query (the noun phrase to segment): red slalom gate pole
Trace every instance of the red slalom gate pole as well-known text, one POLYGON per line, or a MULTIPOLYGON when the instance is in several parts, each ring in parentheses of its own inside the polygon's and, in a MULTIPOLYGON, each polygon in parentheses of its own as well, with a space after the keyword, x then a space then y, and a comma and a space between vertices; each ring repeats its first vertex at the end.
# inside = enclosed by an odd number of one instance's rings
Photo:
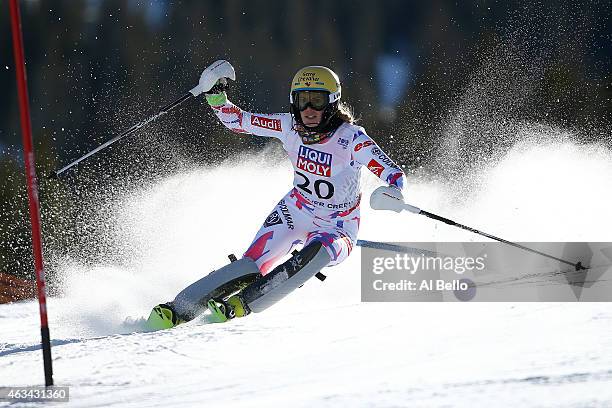
POLYGON ((20 111, 20 118, 22 133, 30 217, 32 230, 32 241, 39 305, 45 382, 45 386, 53 386, 53 379, 50 338, 47 315, 46 300, 46 288, 43 264, 41 230, 40 225, 40 210, 38 196, 38 187, 36 175, 28 97, 20 13, 18 0, 10 0, 9 5, 10 9, 13 46, 20 111))

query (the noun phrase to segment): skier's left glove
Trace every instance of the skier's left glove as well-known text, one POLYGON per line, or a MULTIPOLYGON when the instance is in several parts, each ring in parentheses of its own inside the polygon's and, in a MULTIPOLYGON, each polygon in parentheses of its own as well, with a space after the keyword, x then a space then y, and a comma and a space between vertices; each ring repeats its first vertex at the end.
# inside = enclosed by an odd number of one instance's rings
POLYGON ((401 190, 395 186, 380 186, 370 195, 370 207, 376 210, 388 210, 400 213, 404 208, 405 204, 403 195, 401 190))

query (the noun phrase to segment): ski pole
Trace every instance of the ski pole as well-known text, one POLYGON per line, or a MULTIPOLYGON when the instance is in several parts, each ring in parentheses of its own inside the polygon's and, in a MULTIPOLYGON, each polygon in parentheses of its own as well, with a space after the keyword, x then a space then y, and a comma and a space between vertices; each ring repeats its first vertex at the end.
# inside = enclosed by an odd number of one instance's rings
POLYGON ((574 267, 576 271, 581 270, 587 270, 588 268, 582 265, 581 262, 574 263, 536 250, 495 236, 468 226, 458 223, 454 221, 403 202, 398 198, 384 192, 377 194, 376 190, 371 196, 370 204, 373 209, 382 210, 389 210, 397 212, 406 211, 433 219, 455 227, 463 229, 471 232, 512 246, 530 252, 549 258, 574 267))
MULTIPOLYGON (((474 228, 461 224, 449 219, 415 207, 405 204, 413 209, 417 209, 419 210, 417 214, 425 216, 435 220, 440 221, 449 225, 457 227, 486 237, 521 249, 527 251, 552 259, 556 260, 562 263, 575 267, 576 271, 581 270, 586 270, 586 267, 582 266, 581 262, 574 263, 534 249, 500 238, 488 233, 480 231, 474 228)), ((407 210, 412 212, 411 210, 407 210)))
POLYGON ((173 109, 181 105, 186 101, 198 96, 202 93, 210 90, 215 84, 218 78, 229 78, 235 81, 235 73, 234 69, 228 61, 220 60, 212 64, 202 72, 198 85, 182 96, 173 102, 161 108, 158 113, 134 125, 119 135, 114 137, 86 154, 55 172, 55 177, 57 177, 69 169, 73 167, 100 151, 108 147, 114 143, 134 133, 139 129, 162 116, 173 109))
POLYGON ((357 240, 356 245, 357 246, 368 248, 383 250, 402 253, 406 253, 418 255, 428 255, 426 256, 434 257, 438 255, 438 253, 423 249, 404 246, 382 242, 363 240, 357 240))
POLYGON ((134 125, 119 135, 114 137, 81 157, 60 169, 55 172, 56 177, 100 151, 108 147, 114 143, 130 135, 142 127, 157 119, 176 107, 180 105, 187 100, 188 100, 195 96, 189 92, 173 102, 161 108, 159 112, 143 121, 134 125))

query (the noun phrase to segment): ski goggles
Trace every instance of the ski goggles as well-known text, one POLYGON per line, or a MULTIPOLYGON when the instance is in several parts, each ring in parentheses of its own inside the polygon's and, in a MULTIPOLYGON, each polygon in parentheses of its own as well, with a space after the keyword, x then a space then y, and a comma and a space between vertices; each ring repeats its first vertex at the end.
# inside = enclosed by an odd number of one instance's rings
POLYGON ((311 91, 298 91, 293 93, 292 98, 292 102, 299 111, 303 111, 310 106, 313 110, 321 111, 325 109, 329 104, 330 100, 330 96, 329 92, 325 91, 319 91, 313 90, 311 91))

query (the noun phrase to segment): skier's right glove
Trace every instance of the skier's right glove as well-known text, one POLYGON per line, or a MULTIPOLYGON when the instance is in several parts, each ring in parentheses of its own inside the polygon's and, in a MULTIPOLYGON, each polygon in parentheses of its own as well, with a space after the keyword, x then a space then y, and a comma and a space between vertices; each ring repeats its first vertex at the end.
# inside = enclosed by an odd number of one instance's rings
POLYGON ((226 104, 227 98, 226 91, 228 87, 227 78, 220 78, 210 90, 205 92, 205 96, 207 101, 210 106, 220 106, 226 104))
POLYGON ((198 85, 190 91, 195 96, 205 92, 208 103, 214 106, 218 106, 224 104, 226 100, 225 91, 227 88, 227 78, 235 80, 235 71, 231 64, 224 60, 218 60, 206 68, 202 73, 198 85))

